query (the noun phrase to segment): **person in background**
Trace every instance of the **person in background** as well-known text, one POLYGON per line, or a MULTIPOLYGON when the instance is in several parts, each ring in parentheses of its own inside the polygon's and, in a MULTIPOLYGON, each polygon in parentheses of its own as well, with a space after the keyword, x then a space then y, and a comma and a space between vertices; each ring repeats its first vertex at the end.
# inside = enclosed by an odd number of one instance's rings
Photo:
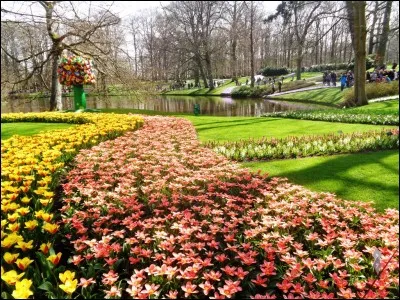
POLYGON ((331 75, 331 79, 333 87, 334 86, 336 86, 336 84, 337 76, 335 72, 332 72, 331 75))
POLYGON ((342 92, 347 83, 347 77, 345 73, 342 73, 342 75, 340 79, 341 86, 341 90, 342 92))
POLYGON ((281 92, 282 82, 283 81, 278 81, 278 92, 280 93, 281 92))

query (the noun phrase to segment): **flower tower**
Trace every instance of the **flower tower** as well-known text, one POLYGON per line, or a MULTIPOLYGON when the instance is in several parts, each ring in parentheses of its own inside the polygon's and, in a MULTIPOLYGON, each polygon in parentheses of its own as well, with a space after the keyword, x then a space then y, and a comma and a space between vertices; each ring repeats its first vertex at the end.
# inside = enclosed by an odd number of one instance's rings
POLYGON ((75 56, 63 56, 60 63, 58 67, 59 80, 60 84, 68 86, 73 86, 74 92, 74 107, 75 111, 81 109, 86 109, 86 98, 83 87, 84 84, 95 84, 95 76, 92 69, 92 61, 83 57, 74 55, 75 56))

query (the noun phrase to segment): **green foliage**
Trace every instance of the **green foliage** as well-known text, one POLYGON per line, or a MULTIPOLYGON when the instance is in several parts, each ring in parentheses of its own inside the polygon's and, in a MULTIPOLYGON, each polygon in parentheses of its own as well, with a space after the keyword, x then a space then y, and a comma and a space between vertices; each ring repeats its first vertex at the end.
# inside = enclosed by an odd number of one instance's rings
POLYGON ((264 114, 263 117, 278 117, 295 119, 310 120, 314 120, 331 122, 354 123, 364 124, 383 125, 399 125, 399 116, 395 114, 369 114, 365 112, 359 112, 351 110, 325 110, 321 111, 291 111, 271 113, 264 114))
MULTIPOLYGON (((265 85, 256 85, 253 89, 249 86, 241 86, 234 89, 231 93, 232 98, 258 98, 272 94, 272 88, 270 84, 265 85)), ((282 85, 281 92, 297 89, 303 88, 315 85, 315 82, 310 82, 302 80, 298 81, 292 81, 286 82, 282 85)), ((278 85, 276 81, 275 86, 275 92, 279 91, 278 90, 278 85)))
POLYGON ((294 81, 285 82, 283 83, 281 88, 282 92, 298 89, 304 88, 312 86, 315 86, 315 82, 311 81, 299 80, 294 81))
POLYGON ((391 130, 371 131, 367 132, 346 134, 331 134, 320 136, 311 136, 289 137, 278 139, 274 138, 268 139, 263 138, 258 140, 251 139, 232 142, 225 142, 221 143, 214 141, 206 142, 205 146, 211 148, 216 152, 225 156, 230 159, 239 161, 258 160, 283 159, 300 157, 330 155, 340 153, 350 153, 393 149, 397 149, 399 145, 399 129, 393 129, 391 130))
MULTIPOLYGON (((263 85, 259 86, 254 86, 256 87, 252 88, 249 86, 241 86, 237 88, 234 89, 231 93, 232 98, 259 98, 261 97, 272 93, 272 89, 271 85, 263 85)), ((276 89, 277 91, 277 86, 276 89)))
POLYGON ((278 68, 266 67, 261 70, 261 74, 264 76, 277 76, 289 74, 289 70, 286 68, 278 68))
MULTIPOLYGON (((343 70, 354 70, 354 59, 349 63, 338 63, 332 64, 334 63, 328 64, 313 65, 310 67, 305 69, 309 72, 322 72, 326 71, 343 70)), ((366 68, 367 70, 373 66, 374 60, 370 57, 366 57, 366 68)))
MULTIPOLYGON (((399 85, 398 81, 394 81, 387 83, 388 82, 378 83, 370 83, 366 84, 366 93, 367 99, 373 99, 386 96, 397 95, 399 94, 399 85)), ((354 93, 354 88, 351 88, 346 90, 343 97, 344 103, 347 107, 352 106, 353 106, 356 101, 354 93)))

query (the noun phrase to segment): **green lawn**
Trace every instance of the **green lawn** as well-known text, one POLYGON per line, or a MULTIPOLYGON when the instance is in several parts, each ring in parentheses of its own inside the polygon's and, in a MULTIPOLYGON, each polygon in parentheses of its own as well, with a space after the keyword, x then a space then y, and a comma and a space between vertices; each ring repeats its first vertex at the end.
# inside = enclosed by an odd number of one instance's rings
POLYGON ((236 141, 242 139, 252 138, 256 139, 264 137, 275 137, 280 138, 289 136, 316 135, 341 131, 345 133, 358 131, 379 130, 383 128, 394 128, 394 126, 386 126, 358 124, 351 124, 301 120, 278 118, 221 117, 205 116, 181 116, 193 122, 201 141, 213 140, 224 141, 236 141))
POLYGON ((399 209, 399 150, 391 150, 377 152, 331 156, 327 157, 317 157, 265 162, 255 162, 243 163, 242 165, 249 168, 253 171, 259 170, 272 176, 287 177, 290 182, 304 186, 314 191, 318 191, 331 192, 336 194, 341 198, 349 200, 373 201, 377 209, 381 211, 387 208, 394 208, 399 209))
POLYGON ((38 123, 22 122, 20 123, 1 123, 1 139, 4 140, 10 138, 13 134, 19 135, 28 136, 36 134, 42 131, 47 131, 61 129, 65 129, 75 125, 74 124, 58 123, 38 123))
MULTIPOLYGON (((221 95, 222 92, 227 88, 236 86, 235 83, 228 79, 223 85, 216 88, 210 91, 208 88, 204 88, 200 89, 196 88, 190 89, 177 90, 169 91, 162 94, 166 95, 188 95, 197 96, 201 95, 208 96, 212 95, 217 96, 221 95)), ((238 80, 240 84, 247 82, 245 81, 250 77, 240 77, 238 80)))
POLYGON ((273 97, 273 99, 278 99, 290 101, 311 102, 319 103, 320 104, 337 105, 343 101, 343 93, 340 89, 340 87, 335 88, 325 88, 313 90, 291 93, 273 97))
POLYGON ((399 99, 395 99, 397 100, 389 100, 380 102, 376 102, 368 103, 370 104, 364 106, 347 109, 346 111, 359 113, 374 114, 399 114, 399 99))

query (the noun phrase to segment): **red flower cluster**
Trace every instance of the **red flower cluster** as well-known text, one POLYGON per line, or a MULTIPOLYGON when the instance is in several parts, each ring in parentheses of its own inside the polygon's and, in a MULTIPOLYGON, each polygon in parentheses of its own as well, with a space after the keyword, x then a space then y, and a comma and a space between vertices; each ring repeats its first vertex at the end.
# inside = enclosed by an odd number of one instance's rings
POLYGON ((267 298, 311 298, 315 299, 364 297, 369 298, 394 297, 399 284, 398 229, 399 222, 398 211, 389 209, 383 214, 377 214, 369 204, 343 201, 328 193, 314 193, 276 178, 269 179, 259 175, 252 174, 213 152, 200 146, 191 122, 181 119, 148 116, 142 129, 80 152, 75 161, 76 168, 68 174, 67 183, 63 185, 65 197, 62 213, 66 231, 73 246, 73 262, 79 269, 78 273, 89 269, 90 277, 97 278, 97 282, 89 287, 100 296, 144 298, 154 297, 267 298), (375 250, 380 252, 379 275, 373 265, 375 250))

